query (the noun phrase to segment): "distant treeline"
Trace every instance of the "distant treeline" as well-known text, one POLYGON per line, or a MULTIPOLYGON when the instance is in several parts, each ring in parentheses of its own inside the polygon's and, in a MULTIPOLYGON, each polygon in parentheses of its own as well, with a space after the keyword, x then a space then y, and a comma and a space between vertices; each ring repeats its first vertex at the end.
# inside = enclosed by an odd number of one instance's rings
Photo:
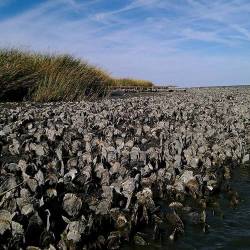
POLYGON ((73 57, 69 55, 53 55, 27 52, 14 49, 8 50, 3 48, 0 52, 0 101, 20 101, 24 100, 44 102, 51 101, 73 101, 87 99, 93 99, 106 96, 111 86, 137 86, 148 87, 153 86, 153 83, 149 81, 134 79, 116 79, 103 70, 84 61, 73 57))

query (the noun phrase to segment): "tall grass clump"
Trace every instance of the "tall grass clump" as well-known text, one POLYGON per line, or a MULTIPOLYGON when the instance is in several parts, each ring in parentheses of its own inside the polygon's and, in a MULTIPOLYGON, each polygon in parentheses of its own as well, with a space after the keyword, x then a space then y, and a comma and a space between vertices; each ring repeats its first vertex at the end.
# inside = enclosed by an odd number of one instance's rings
POLYGON ((81 100, 85 98, 94 98, 104 96, 108 90, 108 86, 111 81, 110 77, 106 72, 79 59, 76 59, 68 55, 47 55, 25 52, 18 50, 0 50, 0 100, 15 101, 20 101, 24 99, 35 101, 68 101, 81 100))
POLYGON ((36 84, 38 72, 35 69, 34 60, 35 59, 28 54, 15 50, 0 50, 0 100, 17 100, 21 96, 25 97, 28 93, 28 90, 36 84))
POLYGON ((153 87, 153 83, 149 81, 145 80, 136 79, 130 78, 122 78, 118 79, 114 79, 112 80, 112 84, 113 86, 122 87, 143 87, 141 88, 153 87))

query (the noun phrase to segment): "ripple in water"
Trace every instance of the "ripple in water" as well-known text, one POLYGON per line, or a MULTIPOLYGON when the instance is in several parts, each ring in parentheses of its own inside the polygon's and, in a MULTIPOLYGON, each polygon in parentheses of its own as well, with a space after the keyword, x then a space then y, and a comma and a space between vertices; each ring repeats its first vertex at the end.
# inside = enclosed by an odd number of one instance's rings
POLYGON ((129 246, 122 248, 125 250, 157 250, 161 249, 182 250, 193 250, 197 249, 206 250, 222 249, 231 250, 250 250, 250 166, 242 166, 234 170, 233 177, 231 183, 231 187, 239 193, 241 201, 239 205, 235 208, 229 207, 229 202, 225 194, 220 194, 218 201, 220 205, 220 209, 214 210, 215 212, 213 215, 213 209, 208 209, 207 214, 207 220, 210 226, 209 231, 210 232, 204 233, 201 227, 188 224, 185 225, 185 234, 176 241, 172 243, 167 239, 162 242, 157 242, 151 241, 149 246, 129 246))

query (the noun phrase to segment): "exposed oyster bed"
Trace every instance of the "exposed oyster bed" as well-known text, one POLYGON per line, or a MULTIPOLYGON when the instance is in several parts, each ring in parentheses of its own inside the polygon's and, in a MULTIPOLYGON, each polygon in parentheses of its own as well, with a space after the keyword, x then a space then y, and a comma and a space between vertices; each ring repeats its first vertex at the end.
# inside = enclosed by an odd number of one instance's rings
POLYGON ((152 228, 154 238, 158 239, 165 235, 171 240, 185 231, 185 218, 191 218, 192 223, 202 224, 201 230, 207 230, 206 209, 211 197, 217 192, 224 190, 230 195, 230 205, 237 205, 239 199, 236 192, 230 189, 228 182, 232 168, 249 161, 250 124, 250 88, 229 88, 227 89, 196 89, 185 92, 176 92, 124 99, 106 100, 94 103, 86 102, 39 104, 26 103, 14 104, 0 104, 0 235, 1 249, 24 249, 33 246, 45 249, 117 249, 126 241, 141 245, 147 245, 147 240, 140 231, 146 226, 152 228))

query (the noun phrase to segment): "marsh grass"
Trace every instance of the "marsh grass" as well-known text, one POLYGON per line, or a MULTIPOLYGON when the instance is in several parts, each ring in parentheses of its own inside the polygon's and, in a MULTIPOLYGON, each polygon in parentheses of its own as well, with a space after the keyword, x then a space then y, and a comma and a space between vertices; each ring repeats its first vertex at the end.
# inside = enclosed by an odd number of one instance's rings
POLYGON ((152 86, 152 83, 147 81, 130 79, 113 79, 108 73, 101 69, 91 65, 84 61, 68 55, 52 55, 26 52, 14 49, 8 50, 3 48, 0 52, 0 101, 17 101, 28 100, 41 102, 54 101, 74 101, 86 99, 94 99, 102 97, 106 95, 110 88, 110 86, 152 86))
POLYGON ((153 85, 153 83, 149 81, 145 80, 136 79, 130 78, 123 78, 119 79, 113 79, 112 81, 112 85, 114 86, 116 86, 121 87, 119 86, 125 87, 123 86, 132 87, 140 87, 145 88, 154 86, 153 85))
POLYGON ((20 100, 25 98, 26 99, 34 101, 67 101, 80 100, 84 98, 88 98, 99 97, 105 94, 108 88, 111 77, 106 72, 79 59, 76 59, 68 55, 47 55, 24 52, 17 50, 0 50, 0 99, 12 100, 13 99, 20 100))

